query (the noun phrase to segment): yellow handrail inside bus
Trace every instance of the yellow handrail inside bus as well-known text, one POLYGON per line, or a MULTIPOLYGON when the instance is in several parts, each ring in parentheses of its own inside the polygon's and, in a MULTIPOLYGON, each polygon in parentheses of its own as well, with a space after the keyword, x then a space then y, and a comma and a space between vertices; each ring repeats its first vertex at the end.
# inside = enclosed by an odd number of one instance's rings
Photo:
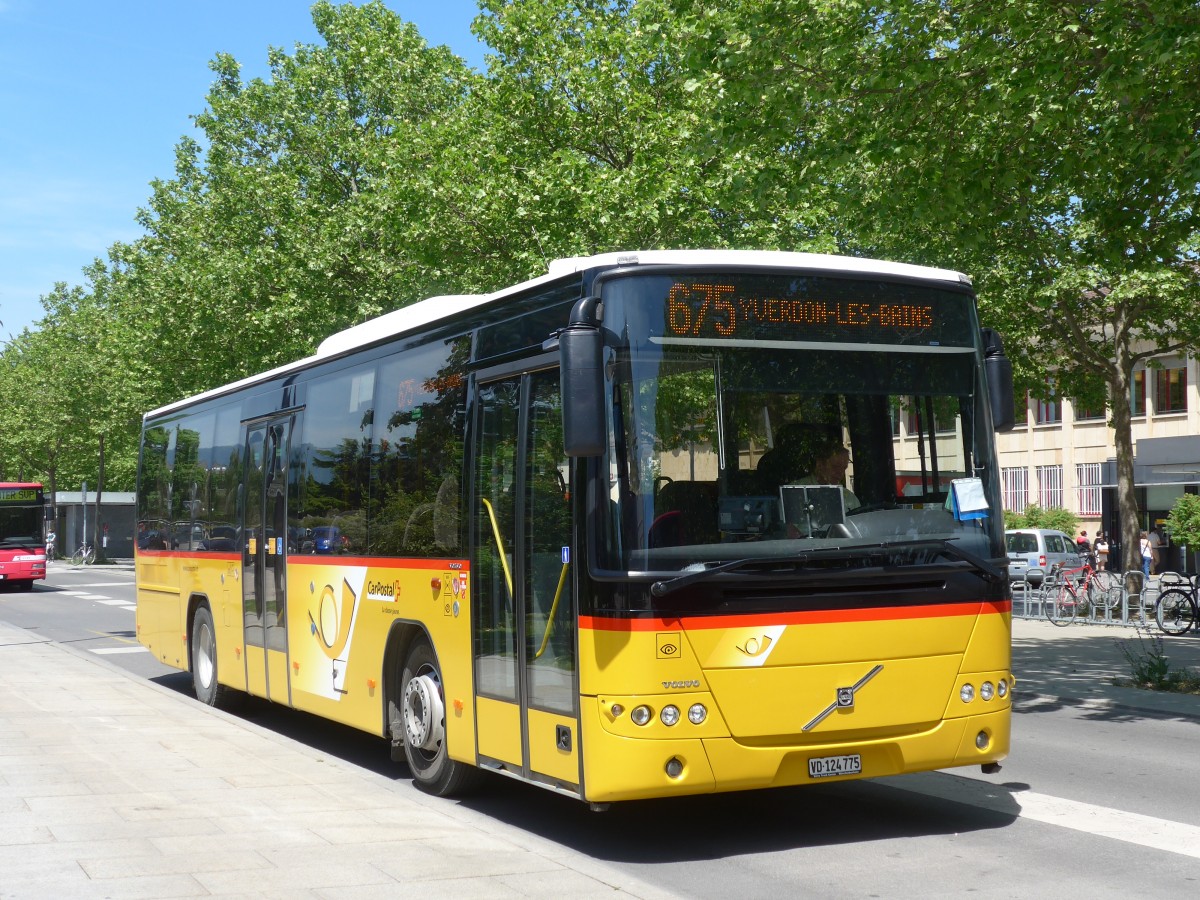
POLYGON ((566 579, 569 566, 569 563, 564 563, 560 575, 556 591, 549 614, 544 635, 539 650, 534 654, 534 659, 538 659, 545 651, 549 640, 550 634, 555 618, 557 609, 566 579))
POLYGON ((491 503, 486 498, 481 498, 489 517, 492 527, 500 560, 507 584, 510 599, 514 597, 513 579, 508 565, 506 552, 504 547, 497 520, 491 503))

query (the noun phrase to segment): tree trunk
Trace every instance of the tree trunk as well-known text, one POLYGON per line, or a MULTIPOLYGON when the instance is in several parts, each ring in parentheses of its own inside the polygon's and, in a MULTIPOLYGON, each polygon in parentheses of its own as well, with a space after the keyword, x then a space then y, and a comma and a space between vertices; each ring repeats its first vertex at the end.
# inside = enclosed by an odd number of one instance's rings
POLYGON ((1121 557, 1125 571, 1138 570, 1142 568, 1139 538, 1141 529, 1136 501, 1130 396, 1131 367, 1125 365, 1119 352, 1115 378, 1110 384, 1110 397, 1116 461, 1118 515, 1120 522, 1121 557))

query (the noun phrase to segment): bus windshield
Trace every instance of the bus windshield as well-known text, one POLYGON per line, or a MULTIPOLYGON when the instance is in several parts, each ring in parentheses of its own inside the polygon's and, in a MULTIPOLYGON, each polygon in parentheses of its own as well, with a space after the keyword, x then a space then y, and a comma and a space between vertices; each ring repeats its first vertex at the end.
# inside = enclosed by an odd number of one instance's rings
MULTIPOLYGON (((851 568, 863 564, 853 548, 943 545, 985 560, 1003 556, 998 488, 973 297, 970 291, 879 279, 754 273, 650 274, 614 278, 604 284, 604 321, 608 344, 610 438, 608 454, 609 493, 604 566, 631 572, 688 572, 739 559, 792 559, 823 554, 851 568)), ((925 564, 938 554, 907 557, 925 564)), ((936 561, 950 563, 957 557, 944 553, 936 561)))

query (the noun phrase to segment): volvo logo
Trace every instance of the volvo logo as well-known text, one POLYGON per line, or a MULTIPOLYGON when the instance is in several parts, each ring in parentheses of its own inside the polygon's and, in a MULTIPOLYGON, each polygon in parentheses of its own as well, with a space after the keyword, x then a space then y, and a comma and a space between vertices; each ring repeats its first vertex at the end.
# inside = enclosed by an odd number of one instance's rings
POLYGON ((809 732, 837 709, 854 709, 856 694, 862 688, 883 669, 883 665, 877 665, 851 687, 841 687, 836 689, 835 700, 802 728, 802 732, 809 732))

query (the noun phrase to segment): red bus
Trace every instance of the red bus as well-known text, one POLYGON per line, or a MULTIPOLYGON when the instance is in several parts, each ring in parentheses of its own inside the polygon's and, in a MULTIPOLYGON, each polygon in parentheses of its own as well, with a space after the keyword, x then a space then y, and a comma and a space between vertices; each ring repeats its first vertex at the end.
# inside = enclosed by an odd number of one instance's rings
POLYGON ((31 591, 35 579, 45 579, 47 562, 43 533, 44 519, 44 500, 43 487, 40 483, 0 482, 0 585, 12 585, 15 590, 31 591))

